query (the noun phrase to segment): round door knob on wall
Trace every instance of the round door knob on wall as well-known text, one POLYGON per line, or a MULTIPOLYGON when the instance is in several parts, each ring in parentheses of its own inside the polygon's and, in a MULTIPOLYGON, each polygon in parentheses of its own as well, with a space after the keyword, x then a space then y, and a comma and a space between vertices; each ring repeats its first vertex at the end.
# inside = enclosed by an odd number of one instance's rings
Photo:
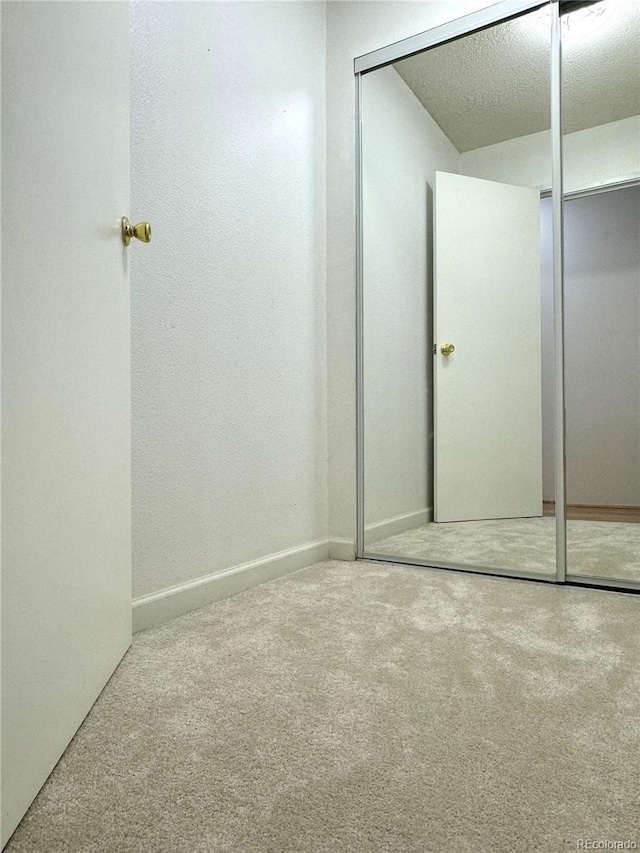
POLYGON ((124 246, 129 246, 132 236, 140 241, 146 243, 151 242, 151 227, 149 222, 142 222, 132 226, 128 218, 125 215, 121 220, 121 233, 124 246))
POLYGON ((446 343, 441 346, 440 350, 442 355, 444 356, 448 356, 452 353, 454 352, 455 348, 453 344, 448 344, 446 343))

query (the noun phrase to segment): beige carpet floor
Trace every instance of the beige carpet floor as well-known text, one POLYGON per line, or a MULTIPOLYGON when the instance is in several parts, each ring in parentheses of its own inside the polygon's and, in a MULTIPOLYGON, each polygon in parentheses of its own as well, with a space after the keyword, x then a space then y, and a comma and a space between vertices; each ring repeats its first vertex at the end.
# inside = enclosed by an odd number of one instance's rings
MULTIPOLYGON (((555 519, 546 517, 445 523, 430 523, 387 538, 367 543, 367 552, 445 562, 555 574, 555 519)), ((617 522, 601 522, 568 520, 567 525, 567 543, 568 571, 573 574, 604 578, 640 581, 640 524, 617 522)))
POLYGON ((578 839, 640 841, 640 597, 446 572, 357 563, 327 562, 290 575, 137 635, 133 646, 6 848, 12 853, 383 853, 559 853, 577 850, 578 839))

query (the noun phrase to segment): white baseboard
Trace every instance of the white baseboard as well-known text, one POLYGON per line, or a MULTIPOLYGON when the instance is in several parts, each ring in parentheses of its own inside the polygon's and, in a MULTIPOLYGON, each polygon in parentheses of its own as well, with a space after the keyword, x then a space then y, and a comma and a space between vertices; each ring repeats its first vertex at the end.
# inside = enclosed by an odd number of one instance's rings
POLYGON ((335 538, 329 540, 329 559, 348 561, 354 561, 356 558, 356 544, 354 541, 347 539, 335 538))
POLYGON ((205 606, 214 602, 237 594, 251 587, 322 561, 329 557, 329 544, 326 539, 274 554, 240 565, 135 599, 133 603, 133 631, 136 632, 205 606))
POLYGON ((425 524, 432 519, 432 508, 425 508, 420 510, 398 516, 365 526, 365 543, 375 542, 425 524))

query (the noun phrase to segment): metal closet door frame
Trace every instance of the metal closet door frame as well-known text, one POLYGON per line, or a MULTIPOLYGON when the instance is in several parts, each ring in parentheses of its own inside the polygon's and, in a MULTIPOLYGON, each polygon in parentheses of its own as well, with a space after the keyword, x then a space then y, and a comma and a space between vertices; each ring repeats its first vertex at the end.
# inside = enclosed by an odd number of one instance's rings
POLYGON ((564 584, 567 579, 567 560, 565 494, 566 490, 565 433, 563 230, 563 203, 561 91, 562 53, 559 0, 505 0, 497 4, 358 57, 354 61, 356 96, 356 443, 357 510, 356 559, 379 561, 431 568, 439 568, 564 584), (362 115, 362 77, 366 73, 468 34, 509 20, 543 7, 551 8, 550 51, 551 55, 552 219, 555 403, 554 420, 555 512, 556 536, 556 575, 421 559, 368 552, 365 545, 365 506, 364 359, 363 204, 362 115))

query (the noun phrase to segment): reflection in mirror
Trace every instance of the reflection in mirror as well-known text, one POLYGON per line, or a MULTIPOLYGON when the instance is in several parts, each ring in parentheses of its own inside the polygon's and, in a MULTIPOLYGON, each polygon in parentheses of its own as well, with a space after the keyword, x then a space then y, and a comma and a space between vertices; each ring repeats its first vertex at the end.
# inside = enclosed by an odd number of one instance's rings
POLYGON ((553 362, 553 302, 551 284, 551 221, 540 194, 551 182, 550 95, 550 24, 547 6, 366 74, 362 77, 363 339, 365 554, 391 555, 436 564, 485 567, 543 576, 555 575, 553 408, 555 384, 553 362))
POLYGON ((640 186, 634 184, 640 177, 640 4, 606 0, 563 16, 563 62, 562 77, 563 161, 565 177, 564 228, 564 264, 567 497, 567 570, 570 575, 597 577, 611 581, 640 582, 640 186))

